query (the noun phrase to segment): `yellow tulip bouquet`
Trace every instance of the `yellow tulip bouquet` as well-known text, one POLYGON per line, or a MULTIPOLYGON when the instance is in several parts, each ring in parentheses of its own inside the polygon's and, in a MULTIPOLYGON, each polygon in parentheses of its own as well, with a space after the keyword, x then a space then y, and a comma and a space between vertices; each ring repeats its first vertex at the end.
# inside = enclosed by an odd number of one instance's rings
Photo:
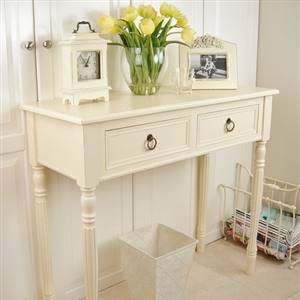
POLYGON ((155 94, 160 88, 159 76, 165 61, 165 49, 167 45, 175 43, 189 46, 193 43, 194 37, 194 31, 190 28, 187 18, 174 6, 163 2, 160 7, 159 14, 152 5, 129 6, 124 9, 121 19, 117 19, 107 16, 101 16, 99 19, 99 25, 101 29, 100 34, 115 34, 119 36, 120 40, 109 44, 121 46, 124 48, 124 53, 129 66, 129 77, 125 78, 131 90, 134 94, 145 95, 155 94), (171 34, 181 34, 182 41, 168 39, 171 34))

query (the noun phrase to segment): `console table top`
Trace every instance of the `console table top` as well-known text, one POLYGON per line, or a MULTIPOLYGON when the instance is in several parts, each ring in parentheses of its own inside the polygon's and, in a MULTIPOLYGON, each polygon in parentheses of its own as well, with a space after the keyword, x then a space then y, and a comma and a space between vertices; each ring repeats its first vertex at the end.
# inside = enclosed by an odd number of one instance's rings
POLYGON ((192 94, 182 94, 178 95, 174 92, 163 90, 156 95, 148 96, 139 96, 133 95, 128 92, 110 92, 110 102, 85 103, 78 106, 73 106, 62 103, 61 99, 40 101, 21 105, 21 109, 27 111, 81 125, 101 122, 137 116, 146 115, 162 112, 172 111, 180 109, 186 109, 241 100, 249 100, 249 98, 256 98, 275 95, 280 92, 275 89, 271 89, 256 87, 248 87, 235 90, 194 90, 192 94))

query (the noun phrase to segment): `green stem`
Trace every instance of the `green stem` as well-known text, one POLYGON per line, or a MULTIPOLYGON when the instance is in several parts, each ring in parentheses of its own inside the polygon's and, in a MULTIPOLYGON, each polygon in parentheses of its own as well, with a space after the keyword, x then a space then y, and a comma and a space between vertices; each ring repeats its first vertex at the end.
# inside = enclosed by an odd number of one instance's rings
POLYGON ((182 32, 170 32, 172 33, 168 33, 167 36, 175 34, 180 34, 182 32))

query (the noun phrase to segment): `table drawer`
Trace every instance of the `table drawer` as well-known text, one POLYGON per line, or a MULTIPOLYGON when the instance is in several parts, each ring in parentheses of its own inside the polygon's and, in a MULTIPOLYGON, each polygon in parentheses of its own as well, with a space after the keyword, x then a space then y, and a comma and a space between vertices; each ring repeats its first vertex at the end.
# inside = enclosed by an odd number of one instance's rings
POLYGON ((250 138, 259 135, 259 114, 260 108, 259 104, 220 111, 201 114, 198 115, 197 128, 197 146, 207 146, 213 144, 224 143, 232 141, 245 140, 245 138, 250 138))
POLYGON ((108 130, 106 132, 106 169, 110 169, 120 167, 125 165, 132 164, 158 157, 184 151, 190 148, 189 141, 190 120, 187 118, 182 118, 165 121, 140 125, 132 126, 124 128, 108 130))

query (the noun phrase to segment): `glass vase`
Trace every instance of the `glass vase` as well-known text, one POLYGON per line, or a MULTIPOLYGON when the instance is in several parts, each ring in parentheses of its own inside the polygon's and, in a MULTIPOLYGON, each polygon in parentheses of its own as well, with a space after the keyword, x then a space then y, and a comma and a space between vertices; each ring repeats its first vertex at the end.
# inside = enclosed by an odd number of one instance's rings
POLYGON ((123 48, 123 51, 121 61, 121 65, 122 73, 127 84, 132 92, 137 95, 152 95, 157 93, 161 86, 161 83, 167 67, 166 57, 165 52, 165 48, 159 48, 146 47, 142 48, 123 48))

